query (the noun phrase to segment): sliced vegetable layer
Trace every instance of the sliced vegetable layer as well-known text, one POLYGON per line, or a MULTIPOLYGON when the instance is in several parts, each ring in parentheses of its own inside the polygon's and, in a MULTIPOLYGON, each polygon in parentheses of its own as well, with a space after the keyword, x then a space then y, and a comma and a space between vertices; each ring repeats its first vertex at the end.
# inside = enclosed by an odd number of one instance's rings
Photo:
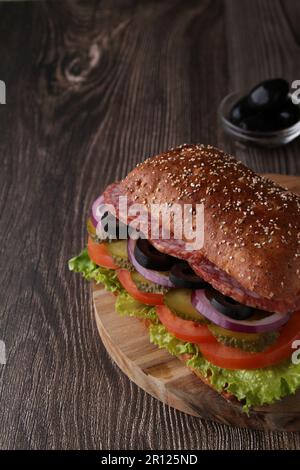
POLYGON ((106 268, 113 269, 118 269, 119 266, 116 264, 113 258, 110 254, 108 250, 108 247, 106 243, 98 243, 94 241, 90 236, 88 239, 87 251, 88 249, 88 254, 93 262, 98 265, 106 268))
POLYGON ((137 260, 135 256, 135 252, 136 240, 129 239, 127 248, 128 250, 128 257, 130 261, 136 270, 146 279, 162 286, 169 287, 174 287, 168 276, 168 272, 161 272, 154 270, 146 268, 140 264, 137 260))
POLYGON ((214 336, 211 333, 206 326, 196 322, 182 319, 172 313, 170 309, 166 305, 156 306, 156 311, 160 321, 167 329, 170 332, 177 338, 193 343, 200 344, 208 342, 214 342, 215 340, 214 336))
POLYGON ((118 269, 118 278, 121 284, 124 288, 132 297, 138 301, 147 305, 159 305, 163 304, 163 298, 164 298, 163 294, 153 293, 147 293, 139 290, 137 286, 132 278, 130 271, 123 269, 118 269))
POLYGON ((211 303, 206 289, 202 290, 195 290, 192 296, 192 304, 199 312, 209 320, 222 328, 238 332, 251 333, 261 333, 271 331, 275 331, 288 322, 290 315, 286 314, 277 314, 279 313, 270 314, 267 312, 263 312, 263 318, 256 320, 236 320, 225 315, 216 309, 211 303))
MULTIPOLYGON (((88 255, 85 249, 81 254, 69 261, 70 270, 81 273, 85 279, 103 283, 106 289, 118 293, 116 304, 116 311, 121 315, 126 315, 151 320, 150 333, 150 340, 160 348, 164 348, 177 357, 188 356, 187 365, 200 374, 208 378, 212 386, 218 391, 228 391, 244 402, 244 409, 247 413, 252 406, 270 404, 283 397, 295 393, 300 386, 300 364, 293 363, 290 356, 294 350, 290 347, 294 339, 300 339, 300 312, 295 313, 291 318, 290 322, 284 326, 278 342, 267 350, 269 360, 276 356, 282 358, 285 348, 288 352, 287 360, 278 360, 278 364, 257 369, 231 369, 216 365, 204 357, 204 351, 201 355, 196 344, 188 341, 179 339, 160 322, 156 313, 156 308, 142 304, 132 298, 119 283, 116 270, 97 266, 88 255)), ((210 342, 202 342, 202 349, 208 354, 218 346, 215 339, 211 343, 211 338, 206 336, 207 332, 205 325, 201 325, 202 336, 210 342)), ((228 365, 228 352, 234 350, 239 352, 239 361, 241 357, 241 352, 232 348, 226 348, 227 356, 223 358, 223 364, 228 365)), ((177 306, 186 311, 186 299, 177 306)), ((257 357, 260 355, 248 353, 246 357, 257 357)))
POLYGON ((300 339, 300 312, 296 312, 285 326, 281 329, 278 340, 264 351, 259 353, 246 352, 236 348, 226 346, 216 340, 216 338, 208 344, 206 343, 199 343, 199 348, 204 357, 213 364, 226 369, 258 369, 272 366, 277 364, 286 359, 291 358, 293 351, 292 345, 295 340, 300 339))

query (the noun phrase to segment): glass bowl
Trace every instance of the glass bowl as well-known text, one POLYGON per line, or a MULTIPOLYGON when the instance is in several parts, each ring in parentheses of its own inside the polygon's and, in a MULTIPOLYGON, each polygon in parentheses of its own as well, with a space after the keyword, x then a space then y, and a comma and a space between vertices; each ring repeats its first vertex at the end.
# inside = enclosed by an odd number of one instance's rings
POLYGON ((300 121, 287 128, 280 130, 264 132, 260 131, 251 131, 242 129, 229 121, 229 113, 232 107, 241 98, 246 94, 239 92, 233 92, 225 97, 220 104, 218 114, 223 128, 226 133, 236 140, 243 143, 268 147, 275 147, 287 144, 300 135, 300 121))

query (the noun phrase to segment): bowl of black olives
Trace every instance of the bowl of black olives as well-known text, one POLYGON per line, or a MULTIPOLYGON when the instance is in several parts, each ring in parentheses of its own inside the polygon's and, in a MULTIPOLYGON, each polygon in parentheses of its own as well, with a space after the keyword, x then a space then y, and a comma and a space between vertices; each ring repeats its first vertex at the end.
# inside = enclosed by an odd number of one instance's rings
POLYGON ((219 109, 219 116, 225 132, 235 139, 241 142, 269 147, 274 147, 286 144, 290 142, 300 135, 300 106, 293 103, 289 90, 289 85, 287 81, 280 78, 263 81, 252 88, 248 94, 240 92, 235 92, 228 95, 222 100, 219 109))

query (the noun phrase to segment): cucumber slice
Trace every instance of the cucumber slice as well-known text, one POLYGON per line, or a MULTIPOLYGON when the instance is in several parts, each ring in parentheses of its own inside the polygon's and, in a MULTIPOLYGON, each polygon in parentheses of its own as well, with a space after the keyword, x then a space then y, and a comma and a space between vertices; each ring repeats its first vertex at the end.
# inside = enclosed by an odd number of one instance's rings
POLYGON ((96 236, 96 229, 93 224, 90 217, 89 219, 88 217, 87 224, 87 231, 89 235, 93 238, 97 237, 96 236))
POLYGON ((135 270, 132 274, 132 279, 133 279, 135 283, 140 283, 150 285, 156 285, 151 281, 150 281, 145 278, 139 273, 136 271, 135 270))
POLYGON ((257 334, 252 334, 230 331, 232 330, 227 330, 216 325, 212 324, 208 327, 218 341, 222 343, 227 346, 234 347, 245 351, 252 352, 259 352, 263 351, 277 340, 279 333, 275 331, 276 332, 272 332, 257 334))
POLYGON ((179 316, 185 319, 194 321, 202 323, 208 323, 208 320, 203 317, 193 306, 191 302, 191 295, 193 291, 189 289, 180 288, 178 289, 171 289, 164 297, 164 303, 175 313, 179 316))
POLYGON ((128 260, 127 247, 127 240, 116 240, 118 241, 113 241, 110 243, 108 243, 108 250, 110 254, 113 258, 120 258, 123 260, 128 260))
POLYGON ((230 338, 234 337, 237 339, 243 340, 249 342, 256 342, 262 334, 259 334, 236 332, 226 329, 214 324, 211 324, 210 327, 211 332, 216 335, 230 337, 230 338))
POLYGON ((138 288, 144 292, 153 293, 164 293, 168 292, 169 289, 167 287, 161 286, 152 282, 152 281, 148 280, 141 275, 141 274, 136 271, 132 271, 132 278, 138 288))

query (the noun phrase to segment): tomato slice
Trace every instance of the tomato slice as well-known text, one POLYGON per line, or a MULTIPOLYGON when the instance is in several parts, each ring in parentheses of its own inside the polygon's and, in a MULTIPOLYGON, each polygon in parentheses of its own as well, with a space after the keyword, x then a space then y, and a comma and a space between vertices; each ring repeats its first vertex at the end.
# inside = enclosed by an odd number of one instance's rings
POLYGON ((207 327, 207 326, 190 320, 186 320, 182 319, 174 314, 172 312, 166 305, 161 305, 156 307, 156 312, 161 322, 167 329, 172 334, 179 339, 193 343, 199 343, 214 342, 214 337, 207 327))
POLYGON ((111 269, 118 269, 119 267, 120 266, 116 265, 111 255, 109 254, 107 246, 105 243, 100 243, 100 244, 96 242, 90 237, 89 236, 87 246, 88 254, 92 261, 96 264, 103 267, 111 269))
POLYGON ((300 339, 300 312, 296 312, 282 329, 279 337, 275 344, 272 345, 264 351, 259 353, 254 353, 243 351, 239 349, 226 346, 221 344, 214 337, 214 341, 208 344, 200 342, 199 346, 200 350, 204 357, 214 365, 227 369, 255 369, 267 367, 277 364, 288 358, 291 358, 293 351, 292 344, 295 340, 300 339))
POLYGON ((149 293, 143 292, 138 289, 132 278, 130 271, 123 269, 118 269, 118 278, 121 284, 132 297, 138 301, 144 304, 149 305, 159 305, 163 304, 163 300, 164 296, 163 294, 149 293))

